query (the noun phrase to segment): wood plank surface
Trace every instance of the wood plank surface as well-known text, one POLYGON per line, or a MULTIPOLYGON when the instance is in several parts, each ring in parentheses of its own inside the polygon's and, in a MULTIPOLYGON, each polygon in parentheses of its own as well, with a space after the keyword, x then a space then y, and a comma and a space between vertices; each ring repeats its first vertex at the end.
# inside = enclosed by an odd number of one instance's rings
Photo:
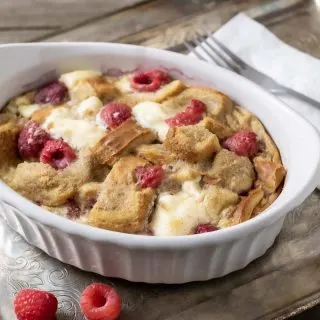
POLYGON ((148 2, 148 0, 123 0, 119 1, 109 0, 56 0, 52 1, 48 0, 0 0, 0 42, 32 41, 48 34, 55 34, 71 28, 75 28, 80 25, 88 23, 96 19, 107 17, 113 13, 143 3, 148 2), (38 29, 36 33, 31 30, 36 28, 38 29), (51 32, 48 32, 48 28, 51 28, 51 32), (18 33, 20 28, 21 34, 18 33))
POLYGON ((184 1, 186 0, 163 0, 161 1, 154 1, 113 15, 93 22, 66 32, 62 32, 56 36, 47 38, 46 41, 59 41, 63 40, 76 41, 114 41, 121 37, 127 36, 156 26, 161 26, 166 29, 169 28, 173 21, 187 20, 192 16, 198 15, 210 10, 215 10, 218 2, 210 0, 184 1))
POLYGON ((0 3, 0 27, 36 27, 46 27, 50 26, 63 27, 70 26, 91 19, 96 18, 139 3, 145 2, 147 0, 123 0, 119 1, 107 0, 56 0, 52 1, 46 0, 2 0, 0 3))
MULTIPOLYGON (((118 42, 128 43, 161 48, 170 48, 175 50, 184 40, 188 40, 196 37, 196 32, 201 32, 203 30, 214 32, 215 31, 237 13, 241 11, 254 18, 261 18, 262 13, 267 10, 260 5, 258 5, 256 0, 242 1, 236 1, 225 1, 212 10, 207 10, 204 14, 197 15, 178 21, 174 21, 168 26, 161 26, 154 28, 150 28, 141 32, 119 39, 118 42)), ((286 0, 284 7, 287 9, 304 4, 304 0, 286 0)), ((269 5, 270 1, 265 2, 265 6, 269 5)), ((279 17, 279 12, 276 13, 279 17)))

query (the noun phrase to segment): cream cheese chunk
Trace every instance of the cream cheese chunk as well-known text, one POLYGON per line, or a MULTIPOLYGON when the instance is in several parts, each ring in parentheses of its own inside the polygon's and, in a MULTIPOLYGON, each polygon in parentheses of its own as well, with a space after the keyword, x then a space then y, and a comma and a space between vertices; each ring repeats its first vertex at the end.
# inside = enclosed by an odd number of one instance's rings
POLYGON ((42 128, 49 132, 51 136, 57 139, 61 138, 68 143, 75 149, 79 150, 83 147, 90 147, 96 144, 100 138, 104 135, 105 131, 104 129, 98 126, 95 122, 77 118, 77 114, 74 110, 63 107, 54 109, 51 113, 46 119, 42 125, 42 128))
POLYGON ((199 224, 208 223, 218 225, 223 210, 232 210, 233 206, 237 203, 239 198, 237 194, 229 190, 215 186, 210 186, 205 189, 200 189, 199 178, 194 180, 185 181, 182 186, 182 190, 177 193, 172 195, 168 193, 160 193, 153 217, 150 226, 154 234, 158 236, 175 236, 192 234, 194 230, 199 224))
POLYGON ((92 96, 81 102, 77 107, 77 111, 80 117, 86 119, 95 119, 100 109, 102 108, 103 104, 100 99, 95 96, 92 96))
POLYGON ((150 129, 157 133, 160 141, 164 141, 166 135, 169 129, 169 125, 164 121, 174 115, 176 111, 171 110, 158 103, 150 101, 146 101, 138 104, 133 108, 133 114, 136 120, 142 127, 150 129))
POLYGON ((99 72, 95 70, 78 70, 80 71, 76 71, 68 73, 62 74, 59 79, 59 81, 63 82, 66 86, 68 89, 72 89, 77 83, 78 81, 83 80, 90 78, 96 77, 101 75, 101 72, 99 72))
POLYGON ((211 222, 207 213, 205 205, 203 204, 204 196, 201 190, 198 180, 193 181, 187 181, 183 183, 182 190, 177 193, 172 195, 168 193, 160 193, 153 217, 150 226, 155 236, 170 236, 187 235, 192 233, 195 227, 199 224, 211 222))

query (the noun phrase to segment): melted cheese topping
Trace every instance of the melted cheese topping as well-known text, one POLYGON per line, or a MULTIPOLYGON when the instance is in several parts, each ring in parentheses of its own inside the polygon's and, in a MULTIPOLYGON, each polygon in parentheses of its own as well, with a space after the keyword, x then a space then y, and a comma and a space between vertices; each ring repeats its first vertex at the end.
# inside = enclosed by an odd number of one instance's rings
POLYGON ((78 81, 90 78, 96 77, 101 75, 101 72, 99 72, 95 70, 78 70, 80 71, 69 72, 71 73, 66 73, 61 75, 59 81, 63 82, 69 89, 73 88, 77 83, 78 81))
POLYGON ((116 88, 122 93, 124 94, 133 93, 134 91, 132 87, 131 86, 131 76, 126 75, 124 76, 123 76, 117 81, 115 83, 116 88))
POLYGON ((152 221, 150 225, 151 229, 156 236, 168 236, 187 235, 192 233, 195 227, 199 224, 211 222, 203 202, 204 200, 204 195, 200 187, 198 180, 193 181, 187 181, 183 183, 182 190, 176 194, 172 195, 168 193, 161 193, 158 198, 158 201, 152 221))
POLYGON ((145 101, 138 104, 133 108, 133 115, 135 116, 136 120, 141 126, 152 130, 158 134, 160 141, 164 141, 166 135, 170 127, 166 124, 165 120, 173 116, 176 112, 167 108, 161 104, 154 102, 149 101, 145 101))
POLYGON ((71 145, 73 148, 78 150, 83 147, 90 147, 97 143, 104 134, 106 130, 96 124, 95 119, 96 112, 98 108, 96 107, 89 108, 89 104, 87 102, 84 107, 80 104, 76 109, 63 107, 54 109, 46 119, 42 125, 42 127, 49 132, 51 136, 57 139, 61 138, 71 145), (85 116, 84 110, 88 111, 88 109, 92 111, 93 116, 93 120, 89 121, 85 116), (83 116, 80 119, 79 114, 83 116))
POLYGON ((80 103, 77 108, 77 111, 80 117, 86 119, 91 119, 91 120, 95 119, 96 116, 103 105, 100 99, 94 96, 90 97, 80 103))

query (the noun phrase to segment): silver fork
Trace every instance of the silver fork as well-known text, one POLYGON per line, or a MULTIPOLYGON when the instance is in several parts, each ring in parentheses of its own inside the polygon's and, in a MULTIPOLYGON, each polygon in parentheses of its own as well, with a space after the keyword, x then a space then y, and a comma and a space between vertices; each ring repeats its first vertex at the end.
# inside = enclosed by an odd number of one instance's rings
POLYGON ((281 85, 269 77, 253 68, 233 53, 223 44, 212 35, 208 33, 206 37, 197 32, 197 37, 192 40, 183 42, 188 50, 193 53, 200 59, 206 61, 213 61, 219 66, 229 69, 247 78, 263 87, 269 91, 276 95, 287 95, 292 96, 300 100, 308 103, 320 109, 320 103, 317 101, 287 87, 281 85), (201 54, 199 51, 195 50, 195 46, 201 48, 206 55, 201 54), (214 45, 207 41, 209 38, 214 44, 214 45))

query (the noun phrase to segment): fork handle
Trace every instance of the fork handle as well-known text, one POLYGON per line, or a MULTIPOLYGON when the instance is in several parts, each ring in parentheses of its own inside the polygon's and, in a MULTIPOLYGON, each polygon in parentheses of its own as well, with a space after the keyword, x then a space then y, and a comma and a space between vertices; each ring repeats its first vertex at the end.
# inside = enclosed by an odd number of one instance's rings
POLYGON ((320 102, 317 101, 294 90, 286 87, 281 88, 283 89, 275 89, 271 90, 272 93, 279 96, 283 96, 285 95, 292 96, 311 105, 320 109, 320 102))

